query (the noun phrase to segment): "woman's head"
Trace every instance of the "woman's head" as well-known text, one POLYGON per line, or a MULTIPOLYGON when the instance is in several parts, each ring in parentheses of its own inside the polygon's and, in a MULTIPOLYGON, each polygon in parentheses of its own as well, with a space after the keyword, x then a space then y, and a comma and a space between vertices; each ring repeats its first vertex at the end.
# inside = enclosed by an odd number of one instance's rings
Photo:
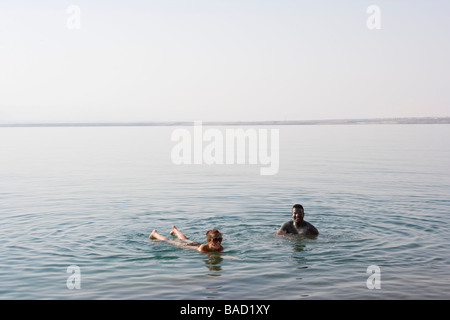
POLYGON ((221 246, 222 239, 222 235, 219 231, 218 229, 211 229, 206 232, 206 239, 209 245, 214 248, 218 250, 221 246))

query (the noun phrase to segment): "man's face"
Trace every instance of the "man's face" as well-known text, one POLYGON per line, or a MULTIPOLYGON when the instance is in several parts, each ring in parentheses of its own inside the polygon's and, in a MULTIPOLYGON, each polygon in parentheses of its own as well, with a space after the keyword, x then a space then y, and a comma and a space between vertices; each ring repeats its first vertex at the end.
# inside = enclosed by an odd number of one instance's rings
POLYGON ((301 222, 303 221, 304 213, 303 209, 301 208, 293 208, 292 211, 292 217, 295 222, 301 222))

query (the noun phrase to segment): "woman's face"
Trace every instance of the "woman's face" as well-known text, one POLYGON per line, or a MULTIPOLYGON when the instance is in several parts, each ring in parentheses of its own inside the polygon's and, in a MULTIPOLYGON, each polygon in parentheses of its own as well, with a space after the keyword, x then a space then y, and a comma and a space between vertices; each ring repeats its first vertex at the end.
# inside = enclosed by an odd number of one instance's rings
POLYGON ((222 240, 222 236, 218 234, 215 234, 209 242, 209 246, 214 249, 220 249, 222 240))

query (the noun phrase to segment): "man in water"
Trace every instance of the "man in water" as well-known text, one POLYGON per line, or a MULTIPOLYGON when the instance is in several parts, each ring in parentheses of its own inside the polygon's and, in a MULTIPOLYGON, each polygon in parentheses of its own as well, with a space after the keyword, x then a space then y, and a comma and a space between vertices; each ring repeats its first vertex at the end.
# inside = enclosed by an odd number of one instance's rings
POLYGON ((292 216, 293 220, 288 222, 284 223, 281 227, 275 234, 276 235, 293 234, 297 234, 309 236, 317 236, 319 233, 317 229, 311 224, 303 219, 304 217, 304 211, 303 206, 299 204, 295 204, 292 209, 292 216))

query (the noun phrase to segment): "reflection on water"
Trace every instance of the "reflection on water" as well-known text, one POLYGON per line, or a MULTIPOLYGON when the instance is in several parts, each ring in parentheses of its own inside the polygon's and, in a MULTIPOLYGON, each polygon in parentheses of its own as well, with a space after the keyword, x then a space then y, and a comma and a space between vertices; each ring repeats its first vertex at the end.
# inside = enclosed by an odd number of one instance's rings
MULTIPOLYGON (((223 260, 221 254, 215 253, 208 253, 208 259, 204 260, 206 265, 206 266, 210 272, 209 272, 205 275, 213 277, 218 277, 222 276, 222 266, 221 264, 223 260)), ((216 286, 218 285, 214 286, 209 286, 204 289, 206 289, 208 294, 207 294, 206 298, 209 299, 216 299, 220 297, 221 295, 220 289, 222 289, 222 286, 216 286)))
MULTIPOLYGON (((214 253, 216 254, 209 253, 208 256, 209 257, 205 262, 206 265, 210 272, 211 271, 218 272, 222 271, 222 268, 221 263, 223 260, 223 259, 220 254, 214 253)), ((206 275, 216 277, 223 275, 220 273, 209 273, 206 275)))
MULTIPOLYGON (((298 253, 303 253, 306 249, 306 245, 302 242, 302 238, 297 237, 297 239, 293 240, 291 244, 292 246, 293 251, 292 260, 296 262, 299 266, 298 265, 297 269, 305 269, 309 268, 305 265, 307 262, 307 258, 303 255, 298 255, 298 253)), ((296 278, 297 280, 302 278, 296 278)))
POLYGON ((298 241, 297 241, 292 244, 292 249, 293 247, 294 252, 300 252, 304 251, 306 246, 302 243, 298 241))
POLYGON ((222 286, 216 286, 214 287, 208 287, 205 289, 210 290, 212 291, 208 292, 210 294, 205 297, 208 299, 218 299, 220 296, 220 292, 218 291, 214 291, 217 290, 222 289, 222 286))
MULTIPOLYGON (((307 265, 308 261, 306 253, 307 249, 307 246, 304 241, 306 237, 302 236, 294 236, 290 238, 291 242, 291 245, 293 253, 291 257, 292 261, 297 265, 293 274, 295 276, 294 280, 304 282, 304 277, 307 273, 309 266, 307 265)), ((299 295, 300 298, 305 298, 309 297, 309 294, 304 293, 299 295)), ((303 283, 302 286, 303 288, 303 283)))

